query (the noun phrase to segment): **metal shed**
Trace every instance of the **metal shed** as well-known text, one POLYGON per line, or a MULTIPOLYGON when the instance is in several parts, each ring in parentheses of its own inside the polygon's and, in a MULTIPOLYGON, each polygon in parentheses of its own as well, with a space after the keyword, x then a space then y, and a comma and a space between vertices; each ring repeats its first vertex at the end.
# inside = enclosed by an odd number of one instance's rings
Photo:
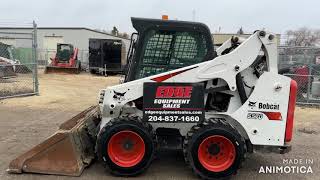
MULTIPOLYGON (((78 59, 81 61, 84 67, 88 67, 89 63, 89 39, 102 39, 119 40, 123 45, 123 54, 126 54, 129 48, 130 40, 112 35, 104 32, 102 32, 88 28, 82 27, 38 27, 37 31, 38 57, 38 63, 40 66, 49 64, 49 59, 54 56, 56 49, 56 43, 65 43, 72 44, 79 49, 78 59)), ((32 28, 18 27, 0 27, 0 32, 17 32, 26 33, 24 32, 30 33, 32 30, 32 28)), ((19 47, 24 47, 23 43, 19 42, 19 47)), ((7 37, 6 42, 11 38, 7 37)), ((14 41, 10 43, 15 43, 14 41)))

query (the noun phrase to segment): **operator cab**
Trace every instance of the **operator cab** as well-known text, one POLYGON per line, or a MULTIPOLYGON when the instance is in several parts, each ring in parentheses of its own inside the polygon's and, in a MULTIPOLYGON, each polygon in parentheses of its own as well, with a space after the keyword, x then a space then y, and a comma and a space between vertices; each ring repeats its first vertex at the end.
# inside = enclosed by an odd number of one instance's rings
POLYGON ((69 61, 72 56, 73 56, 74 50, 73 45, 69 44, 57 44, 57 56, 60 62, 61 61, 69 61))
POLYGON ((131 18, 133 26, 136 30, 138 32, 131 35, 131 42, 127 58, 128 62, 125 81, 126 82, 173 70, 202 62, 213 59, 215 55, 212 38, 209 28, 205 24, 194 22, 190 22, 171 20, 148 19, 142 18, 131 18))

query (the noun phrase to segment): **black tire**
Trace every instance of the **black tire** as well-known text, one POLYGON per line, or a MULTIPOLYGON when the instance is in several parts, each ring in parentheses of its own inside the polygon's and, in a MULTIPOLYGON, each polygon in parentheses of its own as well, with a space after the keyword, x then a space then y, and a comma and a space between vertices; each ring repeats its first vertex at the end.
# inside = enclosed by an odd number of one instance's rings
POLYGON ((90 73, 92 74, 96 74, 97 73, 96 69, 90 69, 90 73))
MULTIPOLYGON (((203 123, 193 126, 186 136, 184 140, 183 146, 183 150, 186 163, 191 167, 194 173, 203 179, 226 179, 236 173, 245 157, 246 149, 245 141, 236 129, 235 129, 223 119, 212 118, 210 119, 206 119, 203 123), (210 137, 220 137, 228 139, 230 143, 234 148, 235 156, 233 161, 231 161, 232 165, 225 167, 227 169, 220 171, 214 171, 210 170, 202 165, 199 159, 198 151, 201 144, 210 137)), ((220 158, 219 156, 224 154, 219 154, 220 150, 223 151, 220 143, 214 144, 214 145, 219 147, 216 153, 212 157, 220 158)), ((209 147, 207 145, 206 157, 209 152, 209 147)), ((211 159, 211 154, 209 155, 211 159)))
POLYGON ((122 117, 116 118, 108 122, 98 135, 97 142, 97 154, 100 160, 104 162, 106 168, 109 167, 110 172, 115 175, 120 176, 135 176, 140 174, 147 170, 151 163, 154 158, 155 152, 155 136, 153 131, 151 125, 148 124, 141 121, 141 118, 137 117, 122 117), (118 132, 123 132, 126 131, 130 131, 135 133, 139 135, 143 139, 144 145, 144 154, 142 159, 135 165, 127 167, 120 166, 113 161, 109 156, 108 146, 111 138, 118 132))
POLYGON ((78 67, 77 65, 78 69, 78 74, 81 73, 82 68, 81 65, 81 61, 78 61, 78 67))

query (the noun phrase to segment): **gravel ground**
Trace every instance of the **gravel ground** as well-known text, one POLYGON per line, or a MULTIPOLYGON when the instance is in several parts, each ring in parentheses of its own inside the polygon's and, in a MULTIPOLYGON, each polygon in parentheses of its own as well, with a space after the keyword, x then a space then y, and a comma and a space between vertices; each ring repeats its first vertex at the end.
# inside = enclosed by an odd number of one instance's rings
MULTIPOLYGON (((119 77, 114 76, 108 77, 104 77, 92 76, 85 73, 78 75, 59 75, 53 74, 47 75, 41 74, 39 78, 41 96, 34 96, 8 99, 0 101, 0 180, 12 179, 23 180, 45 179, 49 180, 54 179, 117 179, 106 172, 98 161, 85 170, 81 177, 76 178, 72 177, 31 174, 12 175, 5 172, 10 161, 18 155, 22 153, 44 140, 56 131, 59 124, 70 118, 88 107, 96 103, 97 96, 99 89, 111 85, 117 84, 119 77)), ((233 179, 319 179, 320 174, 319 169, 320 151, 320 132, 319 109, 311 108, 297 108, 296 115, 294 137, 292 144, 293 148, 291 152, 285 155, 275 154, 256 153, 249 155, 243 166, 238 173, 233 179), (296 165, 292 164, 284 164, 284 160, 301 160, 304 162, 297 166, 311 166, 313 173, 308 174, 298 173, 269 174, 259 173, 260 167, 271 166, 296 165), (305 160, 312 160, 314 163, 305 164, 305 160)), ((141 176, 131 179, 197 179, 184 163, 182 153, 178 151, 160 152, 159 157, 155 160, 147 172, 141 176)))

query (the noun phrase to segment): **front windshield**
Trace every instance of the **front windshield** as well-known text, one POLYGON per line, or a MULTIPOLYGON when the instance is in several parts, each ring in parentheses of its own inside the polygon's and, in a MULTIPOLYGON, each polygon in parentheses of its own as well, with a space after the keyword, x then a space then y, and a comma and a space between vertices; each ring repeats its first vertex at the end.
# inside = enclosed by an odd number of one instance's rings
POLYGON ((71 49, 69 45, 61 45, 60 48, 61 51, 67 50, 68 51, 72 50, 71 49))

